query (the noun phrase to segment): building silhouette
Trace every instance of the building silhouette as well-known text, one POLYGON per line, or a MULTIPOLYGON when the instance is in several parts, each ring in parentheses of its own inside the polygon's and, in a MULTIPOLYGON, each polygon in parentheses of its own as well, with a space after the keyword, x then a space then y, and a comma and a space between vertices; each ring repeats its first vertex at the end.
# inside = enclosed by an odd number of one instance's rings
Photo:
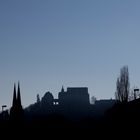
POLYGON ((58 98, 59 96, 58 101, 60 106, 65 106, 69 105, 76 106, 86 106, 90 104, 89 97, 88 88, 86 87, 68 87, 66 92, 65 90, 64 92, 64 90, 63 86, 61 92, 59 92, 58 98))
POLYGON ((23 109, 21 103, 21 96, 20 89, 20 85, 18 82, 18 88, 16 93, 16 85, 14 84, 13 99, 12 106, 10 110, 10 117, 13 119, 20 119, 23 115, 23 109))
POLYGON ((26 109, 26 113, 28 114, 32 113, 31 114, 36 116, 41 115, 41 116, 54 115, 54 114, 57 115, 63 116, 67 118, 72 118, 70 117, 76 118, 76 116, 81 117, 82 117, 88 114, 88 113, 90 106, 89 96, 88 89, 87 87, 68 87, 66 91, 65 91, 63 87, 62 87, 61 91, 58 94, 58 98, 54 98, 52 93, 48 92, 45 93, 40 102, 36 102, 36 103, 31 105, 26 109))

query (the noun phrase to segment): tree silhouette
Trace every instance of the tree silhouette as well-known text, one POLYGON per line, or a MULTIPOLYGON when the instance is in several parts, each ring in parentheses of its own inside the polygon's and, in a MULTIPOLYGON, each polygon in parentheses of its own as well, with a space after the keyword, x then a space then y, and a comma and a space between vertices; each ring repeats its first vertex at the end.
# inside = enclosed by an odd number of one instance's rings
POLYGON ((117 101, 122 102, 128 102, 129 94, 130 87, 129 76, 128 66, 123 66, 120 71, 120 75, 117 79, 116 88, 115 96, 117 101))

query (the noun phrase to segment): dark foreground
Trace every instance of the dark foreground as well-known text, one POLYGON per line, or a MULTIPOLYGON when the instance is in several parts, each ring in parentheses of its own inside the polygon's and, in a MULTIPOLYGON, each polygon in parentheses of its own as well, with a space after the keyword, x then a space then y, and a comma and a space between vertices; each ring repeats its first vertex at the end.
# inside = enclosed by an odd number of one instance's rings
POLYGON ((114 107, 107 111, 105 115, 100 118, 89 117, 80 119, 71 119, 65 118, 61 116, 56 115, 46 116, 40 116, 36 117, 34 116, 27 118, 26 117, 13 119, 1 120, 0 123, 0 131, 1 137, 6 138, 23 139, 33 138, 46 139, 50 138, 53 139, 71 139, 78 138, 90 139, 101 138, 103 137, 104 139, 109 138, 113 139, 118 138, 118 139, 123 138, 133 138, 139 137, 140 131, 140 103, 139 101, 137 102, 133 102, 129 104, 125 104, 115 105, 114 107))
POLYGON ((26 139, 31 137, 32 139, 37 138, 41 138, 46 139, 50 138, 55 139, 83 138, 88 139, 103 138, 101 137, 108 138, 116 138, 132 136, 133 138, 139 135, 140 128, 140 122, 129 118, 124 121, 119 120, 114 120, 110 118, 110 120, 104 118, 99 120, 88 119, 79 121, 75 121, 65 120, 58 118, 41 118, 39 120, 38 118, 31 120, 9 121, 3 122, 0 124, 1 128, 1 137, 15 139, 27 138, 26 139))

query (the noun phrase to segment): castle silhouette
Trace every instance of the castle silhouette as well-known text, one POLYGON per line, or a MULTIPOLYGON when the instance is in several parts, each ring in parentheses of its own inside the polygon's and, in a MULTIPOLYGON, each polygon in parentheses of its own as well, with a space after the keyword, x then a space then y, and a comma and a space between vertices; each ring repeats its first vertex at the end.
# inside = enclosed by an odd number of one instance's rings
POLYGON ((85 113, 89 107, 90 105, 90 101, 89 97, 88 88, 86 87, 68 87, 66 92, 62 86, 62 88, 60 92, 58 94, 58 99, 55 99, 52 94, 53 93, 47 92, 45 94, 40 101, 37 102, 24 109, 23 108, 21 102, 21 100, 20 85, 18 81, 18 87, 16 91, 16 84, 14 84, 13 97, 12 106, 10 109, 10 118, 13 119, 19 119, 23 117, 23 115, 28 116, 40 115, 45 116, 52 114, 57 114, 65 116, 72 116, 76 117, 76 115, 80 115, 85 113), (29 114, 31 115, 28 115, 29 114))
POLYGON ((36 103, 31 105, 25 109, 25 114, 28 114, 34 116, 39 116, 37 115, 44 116, 53 115, 55 114, 63 116, 67 118, 74 118, 78 117, 82 118, 83 116, 87 115, 87 113, 89 109, 90 105, 90 101, 89 97, 88 88, 86 87, 68 87, 66 92, 63 87, 62 87, 61 91, 58 94, 58 99, 55 99, 52 94, 53 93, 47 92, 46 92, 44 96, 43 96, 41 100, 37 101, 36 103))
POLYGON ((48 91, 44 95, 40 100, 39 96, 36 103, 30 105, 24 109, 23 108, 21 104, 20 85, 18 82, 18 88, 16 93, 16 86, 14 83, 13 97, 13 101, 12 106, 10 110, 10 118, 14 119, 18 119, 24 117, 22 116, 29 118, 29 117, 42 116, 46 117, 52 115, 57 115, 62 116, 66 118, 75 119, 82 119, 90 116, 89 115, 89 114, 93 116, 92 117, 96 116, 100 116, 104 114, 105 111, 115 103, 115 101, 111 99, 112 100, 100 100, 96 101, 94 105, 90 104, 90 99, 87 87, 68 87, 66 91, 65 91, 63 85, 61 90, 58 94, 58 99, 54 98, 52 93, 48 91))

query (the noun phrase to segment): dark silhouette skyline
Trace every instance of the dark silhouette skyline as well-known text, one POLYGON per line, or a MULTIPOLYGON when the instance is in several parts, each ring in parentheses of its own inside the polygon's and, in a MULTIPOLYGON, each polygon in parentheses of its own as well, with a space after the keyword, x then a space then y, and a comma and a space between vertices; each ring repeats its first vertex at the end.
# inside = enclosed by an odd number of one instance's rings
POLYGON ((90 104, 89 99, 88 87, 69 87, 65 91, 63 87, 59 93, 58 99, 54 98, 51 92, 46 92, 40 100, 39 94, 37 95, 37 99, 35 103, 23 109, 22 104, 20 88, 20 84, 18 82, 18 86, 16 90, 16 84, 14 84, 12 108, 11 106, 10 111, 10 115, 7 109, 0 114, 0 128, 2 128, 2 132, 5 131, 15 133, 15 130, 21 134, 21 132, 25 131, 25 135, 29 133, 33 135, 36 132, 38 136, 46 131, 49 136, 52 133, 61 133, 62 131, 66 133, 71 132, 72 135, 83 135, 86 131, 91 132, 96 134, 97 132, 101 133, 110 131, 111 134, 116 128, 121 126, 120 130, 123 131, 124 129, 127 131, 129 125, 134 127, 134 123, 137 127, 140 123, 136 121, 138 121, 140 116, 140 99, 138 98, 128 102, 117 102, 113 99, 107 100, 96 100, 94 104, 90 104))
POLYGON ((22 107, 21 98, 20 84, 18 81, 18 86, 16 89, 16 84, 14 84, 13 94, 12 105, 10 109, 5 111, 4 110, 3 108, 7 106, 5 105, 2 106, 1 120, 7 118, 12 119, 10 120, 31 119, 41 117, 48 117, 53 116, 52 118, 55 116, 60 117, 70 120, 75 120, 75 121, 79 120, 83 120, 88 118, 92 118, 95 120, 97 120, 106 116, 106 112, 115 106, 121 104, 126 104, 128 102, 130 103, 138 99, 139 99, 138 93, 140 89, 134 89, 134 91, 133 95, 129 95, 130 89, 128 66, 123 66, 125 67, 121 68, 120 74, 119 85, 118 82, 118 78, 117 80, 116 89, 118 96, 116 96, 116 100, 112 99, 108 100, 96 100, 95 96, 94 98, 94 104, 90 104, 90 96, 88 91, 88 87, 68 87, 66 91, 63 86, 60 92, 58 92, 58 98, 54 98, 53 94, 49 91, 45 93, 41 100, 39 94, 37 94, 37 98, 36 102, 32 104, 25 108, 22 107), (127 93, 127 102, 126 101, 119 98, 118 97, 126 96, 127 93), (7 113, 7 117, 5 117, 6 115, 7 113))
MULTIPOLYGON (((97 104, 97 101, 95 101, 95 105, 91 104, 90 103, 90 98, 87 87, 68 87, 66 91, 65 91, 63 85, 61 90, 58 94, 58 99, 54 98, 51 92, 47 91, 41 99, 40 98, 38 93, 37 97, 37 101, 33 104, 32 104, 27 107, 23 109, 22 105, 21 100, 20 83, 18 81, 18 86, 16 90, 16 84, 14 84, 13 94, 12 105, 10 109, 9 116, 10 118, 17 119, 23 116, 23 115, 28 116, 47 116, 56 114, 70 119, 71 118, 82 118, 82 119, 88 115, 92 112, 92 109, 95 110, 94 107, 95 106, 99 104, 100 107, 100 103, 104 102, 104 100, 98 102, 98 104, 97 104)), ((106 100, 106 102, 108 102, 112 101, 112 105, 111 103, 105 110, 110 107, 115 103, 115 100, 111 100, 106 100)), ((4 111, 4 109, 2 113, 6 112, 9 110, 4 111)), ((100 113, 103 114, 104 112, 100 113)))
MULTIPOLYGON (((36 97, 36 102, 32 104, 25 108, 22 107, 22 103, 20 87, 20 83, 18 81, 18 88, 14 83, 13 94, 12 105, 10 110, 3 110, 0 114, 0 129, 2 133, 10 133, 13 135, 17 134, 17 132, 22 135, 24 131, 25 136, 29 135, 36 136, 34 135, 41 136, 47 134, 47 138, 48 136, 52 136, 52 133, 56 133, 60 134, 61 138, 66 134, 73 136, 86 136, 87 137, 86 132, 93 134, 95 136, 99 133, 100 135, 104 133, 107 134, 115 134, 115 132, 118 132, 118 127, 120 133, 116 135, 125 134, 124 132, 128 132, 132 127, 136 133, 136 128, 140 126, 139 117, 140 119, 140 102, 139 89, 135 87, 132 95, 130 100, 128 97, 127 100, 120 100, 120 98, 105 100, 107 99, 97 100, 94 96, 94 104, 90 104, 90 95, 88 91, 88 87, 69 87, 65 90, 63 86, 58 93, 58 98, 54 98, 53 94, 51 92, 47 91, 41 99, 38 93, 36 97)), ((128 85, 128 67, 127 71, 123 71, 123 75, 120 79, 124 79, 119 83, 121 89, 129 89, 125 86, 128 85), (124 84, 120 84, 121 82, 124 84)), ((124 90, 118 90, 120 95, 124 95, 124 90)), ((118 84, 115 85, 118 87, 118 84)))

